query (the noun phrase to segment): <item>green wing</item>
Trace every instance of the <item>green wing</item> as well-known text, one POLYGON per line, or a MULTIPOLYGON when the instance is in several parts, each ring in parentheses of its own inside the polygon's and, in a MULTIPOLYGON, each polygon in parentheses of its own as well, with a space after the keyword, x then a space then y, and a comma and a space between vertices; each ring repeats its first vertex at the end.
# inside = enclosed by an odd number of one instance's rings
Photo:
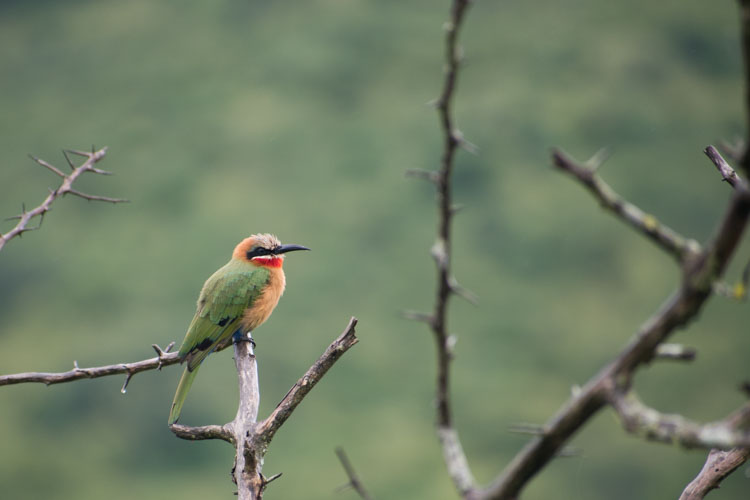
POLYGON ((222 344, 228 341, 240 325, 244 311, 253 304, 269 280, 269 270, 233 260, 213 274, 206 282, 199 297, 196 313, 191 323, 179 352, 180 356, 187 361, 187 368, 192 371, 212 352, 222 344))

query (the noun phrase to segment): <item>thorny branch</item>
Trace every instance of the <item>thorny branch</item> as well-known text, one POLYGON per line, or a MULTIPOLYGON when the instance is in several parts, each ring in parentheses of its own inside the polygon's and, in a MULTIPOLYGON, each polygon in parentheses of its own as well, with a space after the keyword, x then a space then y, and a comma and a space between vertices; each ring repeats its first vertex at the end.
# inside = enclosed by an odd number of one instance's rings
MULTIPOLYGON (((238 372, 240 391, 240 402, 237 415, 233 421, 223 425, 211 425, 192 427, 176 424, 169 426, 173 433, 180 438, 190 440, 220 439, 230 443, 237 449, 233 478, 238 486, 240 499, 260 500, 266 485, 280 475, 266 478, 261 474, 263 458, 275 434, 305 397, 340 357, 358 342, 355 332, 357 319, 352 317, 342 334, 332 342, 320 357, 294 385, 270 415, 261 422, 257 422, 259 396, 257 366, 250 342, 235 343, 235 360, 238 372)), ((47 385, 121 374, 126 374, 126 379, 122 389, 123 394, 133 375, 141 372, 179 363, 180 359, 178 353, 169 351, 175 344, 171 342, 164 350, 153 344, 157 357, 136 362, 85 368, 80 368, 74 361, 74 369, 67 372, 55 373, 33 372, 0 376, 0 386, 24 383, 43 383, 47 385)))
POLYGON ((459 285, 451 271, 451 254, 452 250, 451 223, 456 210, 452 201, 451 177, 455 162, 455 154, 458 146, 471 150, 475 148, 464 139, 463 134, 457 129, 451 107, 456 87, 461 59, 461 51, 457 41, 460 28, 470 2, 466 0, 454 0, 451 5, 450 18, 445 24, 445 73, 441 93, 435 104, 437 109, 443 137, 443 146, 440 167, 437 171, 409 171, 408 175, 431 181, 436 187, 438 214, 437 238, 431 250, 431 255, 435 261, 437 273, 437 288, 434 309, 430 314, 414 312, 405 313, 407 318, 424 321, 432 329, 437 351, 437 378, 436 387, 437 433, 442 446, 444 458, 448 472, 457 490, 463 495, 477 487, 470 469, 454 424, 450 400, 450 367, 454 337, 449 334, 447 324, 447 306, 451 295, 455 294, 473 301, 475 296, 459 285))
POLYGON ((24 383, 41 383, 49 385, 74 381, 82 379, 88 379, 121 374, 126 374, 126 379, 121 391, 124 393, 132 376, 143 371, 158 369, 180 362, 177 352, 169 352, 174 345, 173 341, 163 350, 156 345, 151 345, 157 353, 157 357, 130 363, 124 363, 88 368, 81 368, 74 361, 74 367, 71 371, 54 373, 40 372, 32 372, 4 375, 0 376, 0 386, 24 383))
POLYGON ((239 377, 240 402, 237 415, 233 421, 222 426, 216 425, 193 427, 175 424, 169 427, 180 438, 191 440, 218 439, 231 443, 236 451, 233 480, 237 484, 239 499, 257 500, 261 499, 266 486, 281 474, 266 478, 262 473, 263 459, 275 434, 305 397, 340 357, 358 342, 355 332, 357 319, 352 317, 342 334, 332 342, 320 357, 294 385, 270 415, 262 421, 257 421, 259 394, 257 366, 250 342, 240 342, 235 344, 235 361, 239 377))
POLYGON ((34 208, 27 211, 24 206, 21 214, 10 218, 18 220, 16 226, 9 231, 0 235, 0 251, 8 241, 29 231, 40 229, 45 214, 51 210, 52 203, 58 198, 69 194, 93 201, 99 201, 113 203, 119 203, 128 202, 128 200, 87 194, 72 188, 73 184, 84 172, 90 172, 102 175, 108 175, 112 173, 94 167, 106 154, 107 148, 105 147, 99 150, 88 152, 69 150, 63 152, 72 172, 66 175, 60 169, 41 159, 31 156, 36 163, 49 170, 62 179, 60 186, 50 192, 41 204, 34 208), (70 159, 69 154, 85 157, 85 162, 76 167, 70 159), (36 217, 38 221, 35 226, 29 226, 36 217))

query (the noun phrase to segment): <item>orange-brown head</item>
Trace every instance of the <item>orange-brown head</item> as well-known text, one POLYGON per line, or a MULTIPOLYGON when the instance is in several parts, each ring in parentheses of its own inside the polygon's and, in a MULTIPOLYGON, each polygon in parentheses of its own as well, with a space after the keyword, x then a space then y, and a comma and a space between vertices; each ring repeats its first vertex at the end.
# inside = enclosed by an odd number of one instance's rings
POLYGON ((301 250, 308 250, 310 249, 300 245, 282 245, 278 238, 271 234, 266 233, 262 234, 254 234, 240 242, 235 248, 231 258, 249 262, 257 266, 281 268, 286 252, 301 250))

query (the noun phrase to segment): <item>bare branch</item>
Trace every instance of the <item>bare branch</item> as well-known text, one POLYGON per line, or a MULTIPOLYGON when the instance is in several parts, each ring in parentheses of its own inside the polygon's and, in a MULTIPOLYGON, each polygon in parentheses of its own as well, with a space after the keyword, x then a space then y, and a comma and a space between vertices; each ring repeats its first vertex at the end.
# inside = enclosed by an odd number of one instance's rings
POLYGON ((211 425, 193 427, 177 424, 173 424, 169 427, 175 435, 183 439, 190 440, 198 440, 217 439, 226 441, 234 445, 235 443, 235 436, 231 430, 227 426, 211 425))
POLYGON ((222 426, 215 425, 192 427, 175 424, 170 425, 170 429, 178 437, 189 440, 220 439, 231 443, 235 448, 235 461, 233 471, 233 480, 237 485, 239 499, 257 500, 261 499, 266 486, 281 475, 277 474, 269 478, 265 478, 262 473, 263 459, 276 432, 287 419, 302 400, 340 357, 359 340, 355 336, 356 318, 352 317, 343 333, 329 345, 324 353, 292 388, 269 417, 258 423, 257 418, 260 399, 257 365, 251 342, 234 342, 235 362, 238 373, 240 400, 238 410, 234 420, 222 426))
POLYGON ((447 331, 447 308, 450 295, 459 295, 471 302, 476 302, 476 296, 468 290, 460 286, 451 271, 451 221, 458 208, 453 202, 451 181, 457 147, 476 154, 478 148, 466 140, 456 125, 451 109, 459 73, 461 50, 456 41, 470 0, 452 0, 449 21, 445 23, 445 73, 440 96, 434 103, 438 113, 443 139, 443 147, 439 169, 435 171, 410 170, 407 175, 430 180, 436 187, 438 214, 437 237, 430 251, 436 265, 437 279, 436 296, 433 312, 429 314, 413 312, 403 313, 407 318, 425 322, 432 330, 437 352, 436 408, 437 418, 437 432, 447 469, 457 491, 464 496, 478 487, 472 474, 453 423, 449 386, 452 349, 455 339, 447 331))
POLYGON ((118 203, 127 202, 127 200, 115 198, 87 194, 73 189, 69 189, 66 194, 71 194, 90 201, 98 201, 107 202, 115 204, 118 203))
POLYGON ((713 146, 709 145, 703 151, 716 167, 724 180, 733 187, 740 183, 744 183, 744 181, 737 175, 735 171, 721 155, 717 149, 713 146))
MULTIPOLYGON (((676 443, 687 448, 714 448, 727 450, 736 447, 750 448, 750 432, 746 431, 736 430, 737 426, 727 420, 706 424, 699 424, 676 414, 664 414, 643 404, 632 391, 627 392, 613 391, 610 402, 620 418, 625 429, 630 433, 641 435, 650 440, 668 443, 676 443)), ((747 421, 750 417, 750 404, 746 404, 739 412, 744 416, 739 419, 747 421)))
POLYGON ((66 177, 64 173, 52 165, 45 161, 32 155, 28 155, 31 159, 40 165, 48 169, 57 175, 64 179, 66 177))
POLYGON ((82 379, 88 379, 114 375, 125 374, 131 377, 135 374, 148 370, 159 369, 164 366, 180 363, 178 352, 170 353, 166 348, 158 357, 130 363, 124 363, 88 368, 80 368, 74 362, 74 369, 66 372, 53 373, 39 372, 20 373, 0 376, 0 386, 24 383, 43 383, 47 385, 76 381, 82 379))
MULTIPOLYGON (((694 240, 685 238, 669 227, 660 222, 652 215, 646 213, 620 196, 596 174, 596 168, 580 164, 560 150, 556 149, 552 153, 553 162, 558 168, 571 175, 592 193, 602 206, 651 240, 681 263, 699 252, 701 246, 694 240)), ((601 164, 602 159, 597 153, 594 167, 601 164)))
POLYGON ((358 320, 353 316, 340 336, 332 342, 321 356, 293 386, 271 414, 263 421, 258 424, 257 433, 262 441, 269 443, 280 426, 286 421, 302 400, 341 356, 358 342, 355 332, 355 328, 358 320))
POLYGON ((646 321, 618 357, 585 384, 545 425, 543 434, 535 438, 521 450, 501 474, 485 490, 472 492, 469 498, 516 499, 524 485, 558 453, 560 449, 587 421, 610 401, 613 390, 627 390, 634 372, 639 366, 653 359, 657 347, 677 329, 685 325, 696 316, 710 295, 713 282, 720 278, 736 248, 747 224, 750 213, 750 192, 744 189, 736 189, 725 213, 718 226, 717 234, 700 253, 685 262, 683 269, 683 283, 672 296, 650 319, 646 321))
POLYGON ((335 451, 349 479, 349 482, 343 487, 352 487, 363 500, 371 500, 371 497, 356 473, 343 448, 337 447, 335 451))
POLYGON ((30 155, 35 162, 51 171, 63 179, 58 189, 50 190, 48 195, 40 205, 28 211, 24 208, 21 214, 13 218, 18 220, 16 226, 9 231, 0 235, 0 250, 10 240, 26 232, 40 228, 43 217, 51 208, 52 203, 58 198, 68 194, 72 194, 93 201, 101 201, 113 203, 123 203, 129 200, 85 194, 73 189, 72 185, 83 173, 88 172, 103 174, 109 173, 94 167, 96 163, 103 159, 106 154, 107 147, 88 153, 77 151, 63 151, 72 171, 69 175, 65 175, 62 171, 45 161, 30 155), (67 155, 68 152, 87 158, 80 166, 75 167, 67 155), (29 225, 34 218, 38 218, 38 224, 32 227, 29 225))
POLYGON ((736 448, 728 451, 724 451, 716 449, 711 450, 702 469, 693 481, 689 483, 679 498, 679 500, 701 500, 712 490, 719 487, 720 482, 750 458, 750 448, 736 448))

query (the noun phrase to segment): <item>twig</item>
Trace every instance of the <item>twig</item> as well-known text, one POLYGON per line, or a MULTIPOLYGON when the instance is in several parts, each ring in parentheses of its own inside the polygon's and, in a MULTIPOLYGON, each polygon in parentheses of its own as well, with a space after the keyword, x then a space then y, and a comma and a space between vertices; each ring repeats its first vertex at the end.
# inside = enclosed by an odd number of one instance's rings
POLYGON ((349 479, 349 482, 343 487, 350 487, 355 490, 362 500, 371 500, 372 498, 367 491, 356 473, 343 448, 337 447, 335 451, 349 479))
MULTIPOLYGON (((624 427, 628 432, 641 435, 650 440, 668 443, 676 443, 687 448, 714 448, 726 450, 736 447, 742 447, 750 449, 750 432, 736 429, 737 425, 731 419, 705 424, 699 424, 676 414, 664 414, 643 404, 632 391, 626 392, 612 391, 610 403, 620 418, 624 427)), ((742 416, 733 419, 741 422, 750 419, 750 404, 746 404, 738 413, 742 416)))
POLYGON ((750 448, 736 448, 728 451, 724 451, 716 449, 711 450, 703 467, 699 473, 686 487, 679 498, 679 500, 701 500, 712 490, 718 488, 721 482, 730 474, 744 463, 750 458, 750 448))
POLYGON ((170 425, 170 429, 180 438, 191 440, 218 439, 231 443, 236 449, 233 473, 233 479, 238 488, 238 496, 240 500, 260 500, 267 485, 281 474, 266 478, 262 473, 263 459, 276 432, 287 419, 302 400, 341 356, 358 341, 355 335, 357 319, 352 317, 342 334, 330 344, 324 353, 307 371, 291 389, 271 414, 265 419, 258 423, 259 391, 257 365, 250 341, 234 343, 235 361, 239 377, 240 401, 237 414, 234 420, 222 426, 216 425, 193 427, 176 424, 170 425))
MULTIPOLYGON (((744 448, 734 448, 728 451, 713 449, 709 452, 704 466, 697 476, 687 486, 678 500, 699 500, 704 498, 708 492, 719 487, 720 482, 750 458, 750 447, 744 448)), ((748 413, 746 405, 728 417, 725 421, 731 428, 747 426, 748 413)))
POLYGON ((699 252, 701 248, 695 240, 685 238, 672 229, 660 222, 653 216, 646 213, 636 206, 621 197, 596 173, 596 168, 580 164, 560 150, 556 149, 552 151, 553 164, 576 179, 593 194, 602 206, 651 240, 681 263, 699 252))
POLYGON ((733 187, 737 187, 737 184, 744 183, 744 182, 714 146, 710 145, 704 149, 705 155, 711 160, 721 175, 724 181, 725 181, 733 187))
POLYGON ((178 353, 167 352, 169 347, 162 351, 158 346, 154 345, 155 350, 157 350, 158 357, 130 363, 124 363, 88 368, 80 368, 74 361, 74 367, 71 371, 57 373, 37 372, 20 373, 0 376, 0 386, 24 383, 43 383, 47 385, 76 381, 82 379, 88 379, 121 374, 126 374, 128 379, 139 372, 156 369, 161 369, 161 367, 179 363, 178 353))
POLYGON ((11 218, 19 220, 16 226, 9 231, 0 235, 0 250, 10 240, 26 232, 35 230, 40 228, 45 214, 50 211, 52 203, 58 198, 70 194, 92 201, 99 201, 113 203, 123 203, 129 200, 86 194, 72 188, 73 183, 85 172, 91 172, 106 175, 110 173, 94 167, 94 165, 106 156, 107 147, 88 153, 77 151, 64 151, 65 156, 72 169, 70 174, 66 175, 60 170, 44 160, 31 156, 32 160, 62 178, 60 186, 56 189, 52 190, 40 205, 28 211, 24 207, 21 214, 11 218), (75 168, 66 153, 74 153, 87 159, 79 166, 75 168), (39 218, 36 226, 30 226, 31 221, 35 218, 39 218))
POLYGON ((355 328, 358 320, 353 316, 340 336, 330 344, 326 350, 320 357, 292 387, 270 415, 263 421, 259 423, 256 431, 259 441, 268 444, 278 429, 289 417, 303 399, 341 356, 358 342, 355 332, 355 328))

